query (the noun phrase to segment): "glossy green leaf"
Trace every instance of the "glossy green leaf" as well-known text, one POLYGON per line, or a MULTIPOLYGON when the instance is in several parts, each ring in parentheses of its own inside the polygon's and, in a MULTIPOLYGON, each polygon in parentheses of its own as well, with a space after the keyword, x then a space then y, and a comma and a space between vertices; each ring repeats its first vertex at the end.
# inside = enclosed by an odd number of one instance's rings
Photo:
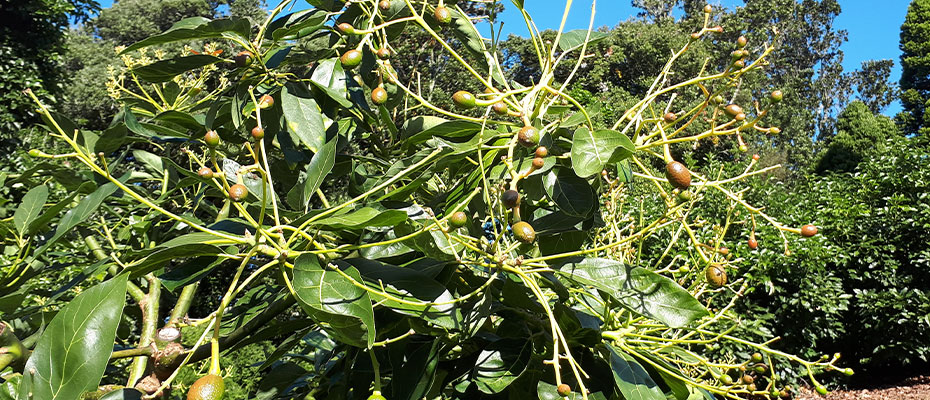
POLYGON ((149 37, 123 49, 119 54, 125 54, 132 51, 149 46, 185 40, 216 38, 236 39, 244 42, 248 41, 250 30, 250 22, 246 19, 237 17, 211 20, 201 17, 190 17, 177 22, 169 29, 163 33, 149 37))
POLYGON ((319 151, 315 153, 307 165, 302 179, 302 183, 298 182, 294 187, 287 195, 287 200, 290 205, 295 208, 306 211, 310 201, 326 177, 332 170, 335 163, 335 156, 336 140, 331 140, 321 147, 319 151))
POLYGON ((603 32, 591 31, 589 36, 588 30, 584 29, 580 29, 562 33, 558 44, 561 51, 569 51, 580 47, 585 43, 585 39, 587 38, 588 46, 607 37, 609 35, 603 32))
POLYGON ((330 58, 318 62, 311 75, 310 82, 325 93, 332 99, 344 107, 350 108, 354 106, 353 102, 347 98, 348 91, 346 82, 348 78, 347 77, 338 58, 330 58))
POLYGON ((296 143, 301 143, 317 153, 323 146, 326 140, 326 130, 323 122, 321 110, 315 99, 311 97, 310 92, 303 87, 292 84, 285 87, 281 93, 282 108, 287 124, 287 130, 296 143))
POLYGON ((583 286, 589 286, 605 291, 627 308, 639 314, 659 321, 673 328, 682 327, 708 314, 703 305, 686 290, 670 279, 649 270, 640 267, 630 268, 617 261, 598 258, 586 258, 578 261, 567 263, 559 269, 558 274, 583 286))
POLYGON ((440 358, 441 341, 433 339, 425 343, 414 343, 408 346, 408 350, 404 355, 402 365, 398 366, 403 373, 395 374, 390 386, 390 399, 405 400, 419 400, 426 397, 436 377, 437 368, 440 358))
POLYGON ((438 122, 442 118, 432 117, 417 117, 412 120, 420 119, 420 121, 415 121, 405 124, 405 130, 411 135, 405 145, 412 146, 425 141, 433 137, 455 138, 472 136, 481 130, 481 124, 468 121, 457 120, 438 122), (418 127, 422 127, 427 125, 428 128, 418 131, 410 132, 418 127))
POLYGON ((666 400, 666 396, 660 389, 647 372, 632 356, 610 345, 607 345, 610 357, 609 361, 615 382, 623 396, 627 400, 666 400))
POLYGON ((555 168, 543 177, 546 191, 549 198, 554 201, 565 214, 572 216, 587 218, 592 215, 597 208, 597 200, 595 192, 591 186, 586 180, 576 176, 572 170, 565 168, 555 168))
POLYGON ((254 399, 259 400, 272 400, 283 394, 292 384, 307 373, 307 370, 296 363, 290 362, 285 362, 275 366, 271 370, 262 374, 254 399))
POLYGON ((270 24, 265 35, 266 39, 270 38, 274 40, 295 40, 309 35, 317 31, 322 27, 328 15, 325 11, 317 9, 311 9, 290 14, 277 19, 270 24))
POLYGON ((337 215, 321 219, 315 222, 316 225, 326 226, 333 229, 346 229, 393 226, 407 219, 407 212, 398 210, 380 210, 369 207, 365 207, 346 214, 337 215))
POLYGON ((222 61, 222 59, 214 56, 201 54, 181 57, 157 61, 147 65, 133 68, 132 71, 138 77, 146 81, 155 83, 166 82, 183 73, 191 70, 204 67, 222 61))
POLYGON ((573 170, 581 177, 589 177, 601 172, 608 163, 614 163, 624 160, 632 155, 635 149, 634 144, 623 134, 614 130, 600 130, 592 131, 587 128, 583 127, 576 130, 573 137, 571 154, 573 170))
MULTIPOLYGON (((38 256, 59 240, 74 227, 81 223, 93 214, 104 200, 107 197, 116 192, 117 186, 112 183, 107 183, 80 201, 77 205, 62 216, 55 230, 55 234, 40 247, 35 251, 34 256, 38 256)), ((127 173, 121 180, 127 179, 129 175, 127 173)))
POLYGON ((39 216, 43 208, 48 197, 48 188, 45 184, 41 184, 31 189, 23 196, 22 201, 15 211, 13 217, 14 224, 20 235, 24 235, 27 231, 28 226, 39 216))
POLYGON ((450 303, 453 299, 451 293, 441 284, 422 272, 366 259, 355 258, 337 261, 337 265, 353 267, 358 270, 362 277, 377 289, 386 291, 391 296, 385 296, 375 293, 371 293, 372 299, 383 305, 403 314, 415 316, 448 329, 460 329, 462 325, 462 317, 456 305, 450 303))
MULTIPOLYGON (((330 269, 322 267, 316 254, 303 254, 295 260, 293 287, 300 305, 306 310, 315 310, 331 315, 340 316, 344 318, 323 321, 337 327, 352 329, 357 320, 367 333, 367 345, 369 346, 374 342, 375 334, 374 315, 370 297, 367 291, 354 285, 352 281, 344 276, 330 269)), ((349 267, 341 271, 357 282, 363 282, 357 269, 349 267)))
POLYGON ((67 304, 51 321, 39 340, 25 367, 25 372, 32 380, 32 398, 47 400, 78 400, 84 391, 97 389, 109 360, 124 305, 128 276, 124 274, 85 290, 67 304))
POLYGON ((473 381, 481 392, 489 394, 494 394, 502 392, 515 380, 521 376, 526 369, 532 354, 532 343, 524 340, 507 338, 496 341, 491 344, 480 353, 473 371, 473 381))
POLYGON ((90 182, 84 182, 78 189, 73 191, 66 197, 54 205, 50 207, 43 213, 28 224, 26 232, 28 234, 34 233, 42 229, 51 221, 61 213, 61 211, 71 205, 74 198, 78 195, 86 188, 90 188, 94 187, 94 183, 90 182))

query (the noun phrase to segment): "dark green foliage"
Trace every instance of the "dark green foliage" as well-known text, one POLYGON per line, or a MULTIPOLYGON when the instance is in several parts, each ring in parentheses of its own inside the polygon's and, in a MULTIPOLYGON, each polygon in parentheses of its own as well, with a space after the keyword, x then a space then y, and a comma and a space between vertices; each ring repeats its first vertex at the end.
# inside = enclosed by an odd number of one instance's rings
MULTIPOLYGON (((782 336, 785 348, 811 355, 841 352, 853 368, 861 366, 873 371, 927 361, 930 356, 930 326, 924 317, 930 310, 930 244, 926 237, 930 229, 929 199, 930 171, 925 165, 930 154, 924 141, 895 138, 882 144, 886 150, 862 161, 855 174, 838 174, 802 180, 789 189, 777 183, 761 181, 755 183, 752 198, 766 199, 766 209, 786 216, 785 223, 797 225, 813 222, 822 228, 820 234, 811 238, 790 237, 792 256, 782 256, 780 238, 769 230, 756 231, 761 252, 740 252, 753 267, 744 275, 769 287, 769 292, 759 290, 748 297, 741 312, 760 321, 775 334, 782 336)), ((747 237, 749 232, 734 233, 734 241, 747 237)))
POLYGON ((53 100, 61 92, 63 76, 59 64, 65 49, 65 31, 71 18, 80 21, 85 20, 100 6, 94 0, 1 0, 0 5, 0 14, 2 18, 0 25, 0 133, 0 139, 18 137, 17 133, 26 122, 33 123, 37 121, 31 102, 21 91, 29 89, 44 99, 53 100))
POLYGON ((841 172, 852 172, 859 163, 871 156, 881 154, 885 149, 885 140, 897 135, 897 130, 892 120, 884 115, 875 115, 862 101, 854 101, 847 106, 837 119, 836 135, 832 137, 817 165, 816 170, 819 173, 830 171, 841 172))
POLYGON ((930 115, 926 115, 926 103, 930 96, 930 39, 930 0, 913 0, 909 5, 904 24, 902 24, 900 39, 902 74, 900 82, 903 111, 897 118, 904 134, 925 134, 921 131, 930 124, 930 115))

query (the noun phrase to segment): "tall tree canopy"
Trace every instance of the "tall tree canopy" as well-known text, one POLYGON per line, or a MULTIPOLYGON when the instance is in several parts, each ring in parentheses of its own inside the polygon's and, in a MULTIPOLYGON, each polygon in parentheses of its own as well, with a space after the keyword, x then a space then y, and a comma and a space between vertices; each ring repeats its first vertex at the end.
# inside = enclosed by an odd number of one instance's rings
POLYGON ((930 123, 930 115, 926 115, 927 103, 930 98, 930 0, 913 0, 909 6, 904 23, 901 27, 900 42, 902 70, 900 85, 902 92, 901 98, 904 111, 898 116, 898 122, 904 132, 908 134, 923 134, 930 123))

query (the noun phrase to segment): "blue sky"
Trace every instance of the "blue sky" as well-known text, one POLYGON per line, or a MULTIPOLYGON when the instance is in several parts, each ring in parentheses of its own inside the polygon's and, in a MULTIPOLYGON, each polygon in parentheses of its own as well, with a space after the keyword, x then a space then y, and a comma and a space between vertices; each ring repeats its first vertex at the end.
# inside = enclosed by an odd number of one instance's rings
MULTIPOLYGON (((899 29, 904 20, 910 0, 839 0, 843 11, 835 21, 835 28, 848 31, 848 41, 841 46, 844 53, 843 67, 847 71, 857 70, 863 61, 878 59, 891 59, 896 63, 891 78, 896 82, 900 79, 900 71, 899 29)), ((598 0, 596 9, 594 27, 612 26, 637 14, 638 10, 631 6, 631 0, 598 0)), ((531 14, 537 27, 558 28, 564 9, 562 1, 552 0, 525 0, 525 7, 531 14)), ((587 28, 590 20, 591 0, 575 0, 566 23, 566 30, 587 28)), ((500 20, 504 22, 504 37, 510 33, 527 37, 528 31, 521 17, 509 1, 504 1, 506 8, 500 20)), ((732 9, 743 4, 743 0, 710 0, 709 5, 732 9)), ((891 105, 883 112, 887 115, 892 116, 901 110, 900 104, 896 103, 891 105)))
MULTIPOLYGON (((899 29, 904 20, 910 0, 839 0, 842 7, 842 12, 835 22, 835 28, 848 30, 848 41, 841 47, 845 54, 843 65, 846 71, 856 70, 863 61, 875 59, 893 59, 895 64, 891 79, 896 82, 900 77, 899 29)), ((595 16, 595 27, 612 26, 635 15, 638 11, 632 7, 630 0, 598 0, 595 16)), ((538 28, 558 28, 564 9, 562 0, 524 0, 526 9, 530 11, 538 28)), ((505 37, 511 33, 527 37, 528 31, 519 14, 508 0, 502 0, 506 10, 500 18, 504 23, 503 33, 505 37)), ((591 0, 574 0, 566 26, 566 30, 587 28, 590 18, 591 0)), ((717 7, 734 8, 743 4, 743 0, 710 0, 710 4, 717 7)), ((900 105, 896 103, 885 109, 885 115, 893 115, 900 110, 900 105)), ((100 0, 101 7, 110 7, 112 0, 100 0)), ((306 8, 307 4, 301 0, 296 8, 306 8)), ((278 0, 265 0, 270 4, 275 5, 278 0)), ((483 24, 482 31, 487 32, 487 24, 483 24)))

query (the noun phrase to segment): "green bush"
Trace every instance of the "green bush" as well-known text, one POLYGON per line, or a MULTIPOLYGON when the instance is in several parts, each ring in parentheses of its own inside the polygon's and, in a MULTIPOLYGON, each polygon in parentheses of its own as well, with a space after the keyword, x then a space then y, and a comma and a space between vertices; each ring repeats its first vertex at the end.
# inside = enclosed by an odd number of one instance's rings
POLYGON ((758 289, 747 297, 740 311, 745 318, 761 319, 770 331, 780 336, 786 349, 808 355, 839 352, 868 370, 879 371, 927 361, 930 356, 930 260, 930 242, 926 239, 930 228, 930 170, 926 166, 930 151, 924 139, 896 139, 872 145, 887 149, 864 160, 854 172, 805 177, 789 188, 775 181, 763 179, 753 182, 749 198, 788 221, 815 221, 822 233, 811 240, 791 241, 791 256, 784 256, 778 233, 765 229, 756 232, 760 246, 760 251, 747 251, 745 243, 748 232, 745 228, 731 239, 752 267, 745 274, 759 284, 758 289))

